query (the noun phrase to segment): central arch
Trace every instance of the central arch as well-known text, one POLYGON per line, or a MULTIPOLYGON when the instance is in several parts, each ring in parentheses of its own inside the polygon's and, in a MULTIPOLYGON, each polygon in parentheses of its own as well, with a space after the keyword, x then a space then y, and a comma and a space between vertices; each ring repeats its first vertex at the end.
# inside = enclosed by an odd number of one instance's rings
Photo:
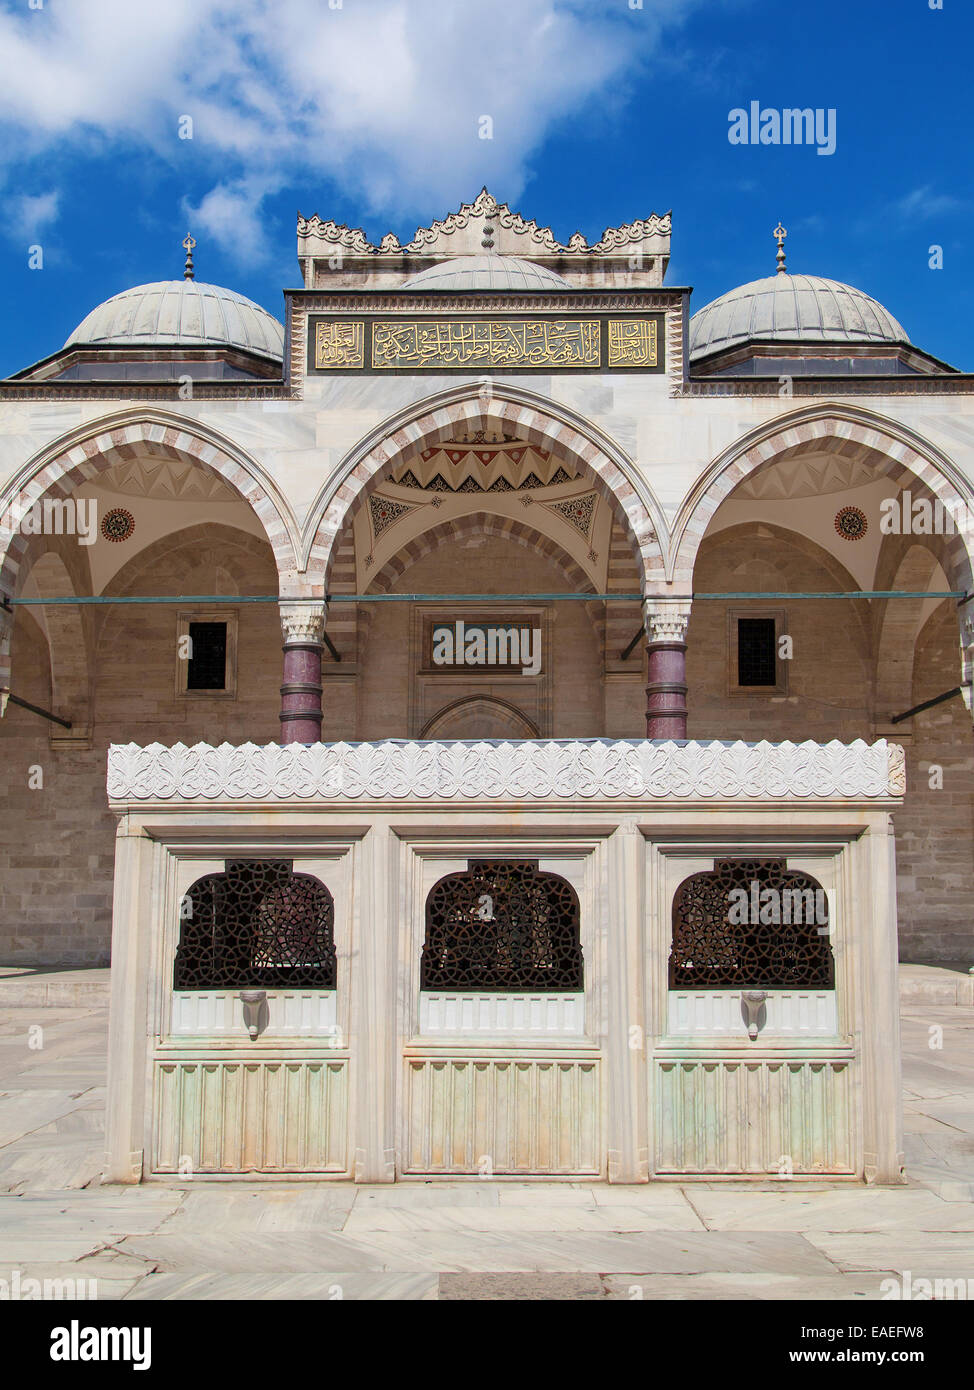
POLYGON ((422 449, 434 443, 446 443, 459 433, 480 431, 508 433, 538 448, 552 451, 578 468, 601 494, 631 540, 644 585, 662 570, 661 537, 667 536, 666 520, 658 501, 628 455, 598 427, 570 409, 519 387, 485 380, 451 388, 412 405, 385 421, 348 453, 336 474, 322 489, 309 512, 303 539, 303 563, 311 578, 323 576, 326 592, 337 552, 336 540, 376 483, 406 463, 422 449))

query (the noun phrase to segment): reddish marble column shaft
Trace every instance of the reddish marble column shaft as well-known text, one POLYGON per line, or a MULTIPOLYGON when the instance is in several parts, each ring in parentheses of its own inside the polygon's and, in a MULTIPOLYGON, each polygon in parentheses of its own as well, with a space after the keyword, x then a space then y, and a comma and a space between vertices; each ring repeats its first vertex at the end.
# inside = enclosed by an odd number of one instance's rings
POLYGON ((686 642, 673 640, 666 640, 648 644, 647 727, 647 739, 687 739, 687 721, 686 642))
POLYGON ((321 644, 308 641, 284 645, 283 682, 280 691, 282 699, 280 718, 283 743, 312 743, 320 741, 322 726, 322 667, 321 644))

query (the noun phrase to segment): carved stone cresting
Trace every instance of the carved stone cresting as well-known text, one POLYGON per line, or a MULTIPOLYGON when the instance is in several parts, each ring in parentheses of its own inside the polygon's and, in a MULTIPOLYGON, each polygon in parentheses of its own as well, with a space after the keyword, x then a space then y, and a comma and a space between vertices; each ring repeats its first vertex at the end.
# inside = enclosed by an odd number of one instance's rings
POLYGON ((646 599, 643 603, 643 612, 644 624, 650 644, 666 642, 685 642, 691 609, 690 602, 680 600, 646 599))
MULTIPOLYGON (((298 214, 298 256, 320 253, 330 245, 353 255, 400 256, 404 253, 450 253, 449 239, 476 223, 487 221, 509 235, 496 238, 492 248, 502 254, 586 256, 596 254, 624 254, 637 248, 648 249, 648 243, 653 242, 653 253, 668 255, 671 230, 671 214, 655 214, 617 228, 607 228, 600 241, 590 245, 581 233, 576 231, 567 243, 558 242, 549 227, 540 227, 535 220, 528 221, 504 203, 498 203, 485 186, 473 203, 461 205, 458 211, 418 229, 412 241, 402 244, 393 233, 387 233, 378 245, 369 241, 363 231, 314 216, 306 218, 298 214)), ((478 231, 477 240, 482 245, 482 231, 478 231)))
POLYGON ((419 742, 392 740, 380 743, 201 745, 110 745, 108 763, 108 796, 115 806, 138 802, 418 801, 628 801, 672 799, 694 802, 863 801, 901 797, 906 789, 904 749, 886 742, 722 743, 580 740, 419 742))
POLYGON ((285 645, 311 644, 322 645, 325 628, 327 605, 317 599, 313 601, 283 602, 279 605, 283 637, 285 645))

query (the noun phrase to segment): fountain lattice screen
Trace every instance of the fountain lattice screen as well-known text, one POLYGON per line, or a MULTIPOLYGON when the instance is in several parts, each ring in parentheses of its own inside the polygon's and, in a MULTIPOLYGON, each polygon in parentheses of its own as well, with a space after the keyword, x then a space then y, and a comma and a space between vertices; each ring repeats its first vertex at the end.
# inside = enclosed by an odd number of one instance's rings
POLYGON ((672 948, 669 963, 669 987, 678 990, 736 987, 821 990, 834 988, 834 970, 827 899, 821 885, 809 874, 787 870, 785 859, 718 859, 713 870, 692 875, 680 885, 674 897, 672 948))
POLYGON ((206 875, 194 883, 182 901, 179 944, 173 970, 175 991, 253 988, 336 988, 336 959, 334 943, 334 902, 328 889, 312 875, 293 873, 291 861, 241 860, 226 861, 224 873, 206 875))
POLYGON ((579 903, 571 884, 555 874, 540 872, 536 862, 493 860, 471 860, 466 871, 449 874, 432 887, 426 903, 426 933, 421 970, 421 987, 425 990, 475 990, 512 992, 545 990, 578 991, 583 988, 583 965, 579 934, 579 903))

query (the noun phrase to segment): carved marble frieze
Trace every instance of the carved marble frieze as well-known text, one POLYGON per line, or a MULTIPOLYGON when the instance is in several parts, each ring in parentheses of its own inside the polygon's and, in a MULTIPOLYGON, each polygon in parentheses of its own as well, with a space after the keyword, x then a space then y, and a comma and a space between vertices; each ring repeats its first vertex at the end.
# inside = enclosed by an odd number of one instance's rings
POLYGON ((827 743, 661 742, 645 740, 567 740, 423 742, 393 740, 371 743, 232 745, 111 745, 108 760, 108 796, 113 805, 150 802, 216 803, 314 801, 424 802, 657 801, 664 798, 693 802, 866 801, 901 797, 905 790, 904 749, 886 742, 827 743))

